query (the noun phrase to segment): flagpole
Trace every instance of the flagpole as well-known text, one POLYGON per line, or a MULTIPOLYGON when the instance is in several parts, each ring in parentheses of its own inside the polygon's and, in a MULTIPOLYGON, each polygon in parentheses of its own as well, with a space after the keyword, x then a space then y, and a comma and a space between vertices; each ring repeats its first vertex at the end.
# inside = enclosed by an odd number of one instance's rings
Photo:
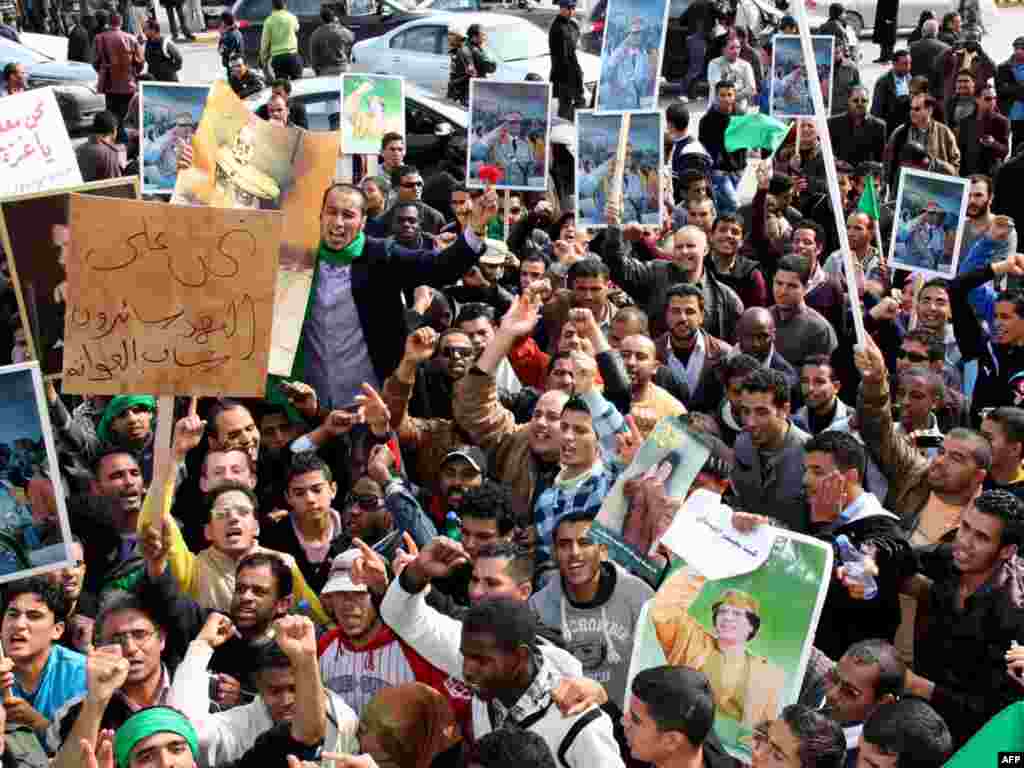
POLYGON ((850 247, 839 188, 833 149, 827 123, 827 116, 804 3, 796 1, 795 7, 803 56, 806 65, 810 90, 815 112, 815 119, 826 172, 828 188, 845 268, 849 306, 852 311, 857 345, 862 347, 866 338, 860 296, 852 254, 850 247))

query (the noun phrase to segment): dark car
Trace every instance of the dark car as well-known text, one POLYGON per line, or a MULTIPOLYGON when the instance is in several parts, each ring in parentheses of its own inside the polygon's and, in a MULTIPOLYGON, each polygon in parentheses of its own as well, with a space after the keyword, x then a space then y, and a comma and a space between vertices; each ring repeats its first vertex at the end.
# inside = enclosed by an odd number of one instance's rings
POLYGON ((29 89, 52 86, 69 134, 91 129, 94 116, 105 108, 105 98, 97 92, 97 74, 91 65, 78 62, 57 61, 31 48, 0 37, 0 70, 9 63, 18 63, 26 66, 29 89))
MULTIPOLYGON (((353 32, 357 41, 378 36, 397 26, 435 11, 477 11, 481 9, 479 0, 430 0, 418 4, 410 0, 342 0, 335 2, 316 0, 288 0, 287 8, 299 19, 299 44, 300 52, 308 65, 310 60, 309 51, 309 39, 313 32, 321 23, 320 15, 322 6, 334 10, 342 24, 353 32)), ((271 0, 236 0, 232 9, 244 39, 246 58, 250 65, 257 67, 264 19, 272 12, 271 0)))

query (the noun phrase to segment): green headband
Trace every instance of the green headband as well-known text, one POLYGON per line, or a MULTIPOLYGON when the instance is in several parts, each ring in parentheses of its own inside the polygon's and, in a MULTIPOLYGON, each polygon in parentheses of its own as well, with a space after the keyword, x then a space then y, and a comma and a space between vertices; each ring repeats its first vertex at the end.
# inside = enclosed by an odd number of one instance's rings
POLYGON ((113 398, 105 408, 96 430, 97 437, 102 441, 106 442, 110 440, 109 428, 112 421, 128 409, 140 405, 145 406, 151 411, 156 411, 156 401, 153 396, 145 395, 121 395, 113 398))
POLYGON ((128 768, 132 749, 141 741, 157 733, 168 732, 182 736, 188 743, 193 756, 197 763, 199 747, 197 734, 191 722, 181 713, 169 707, 155 706, 141 710, 130 717, 116 732, 114 742, 114 750, 118 768, 128 768))

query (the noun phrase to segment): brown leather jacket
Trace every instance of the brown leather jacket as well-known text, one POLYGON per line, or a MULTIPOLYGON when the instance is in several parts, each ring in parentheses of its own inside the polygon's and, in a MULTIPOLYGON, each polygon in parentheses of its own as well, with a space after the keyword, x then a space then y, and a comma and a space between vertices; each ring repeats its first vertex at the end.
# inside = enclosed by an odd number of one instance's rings
POLYGON ((118 29, 111 29, 97 35, 94 42, 95 52, 94 67, 98 74, 98 92, 104 94, 133 96, 137 89, 136 78, 144 63, 144 55, 143 48, 133 36, 118 29))

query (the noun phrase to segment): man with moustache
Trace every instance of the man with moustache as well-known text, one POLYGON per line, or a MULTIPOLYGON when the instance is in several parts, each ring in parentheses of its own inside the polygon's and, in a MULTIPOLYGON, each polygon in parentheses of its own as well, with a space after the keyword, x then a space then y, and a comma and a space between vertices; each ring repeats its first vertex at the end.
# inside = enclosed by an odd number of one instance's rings
POLYGON ((724 341, 713 336, 704 330, 704 293, 697 287, 686 283, 671 287, 668 292, 665 322, 669 329, 655 341, 658 362, 675 372, 686 380, 690 397, 686 405, 691 410, 709 412, 714 410, 724 394, 721 383, 717 376, 717 368, 721 362, 732 354, 733 348, 724 341))

